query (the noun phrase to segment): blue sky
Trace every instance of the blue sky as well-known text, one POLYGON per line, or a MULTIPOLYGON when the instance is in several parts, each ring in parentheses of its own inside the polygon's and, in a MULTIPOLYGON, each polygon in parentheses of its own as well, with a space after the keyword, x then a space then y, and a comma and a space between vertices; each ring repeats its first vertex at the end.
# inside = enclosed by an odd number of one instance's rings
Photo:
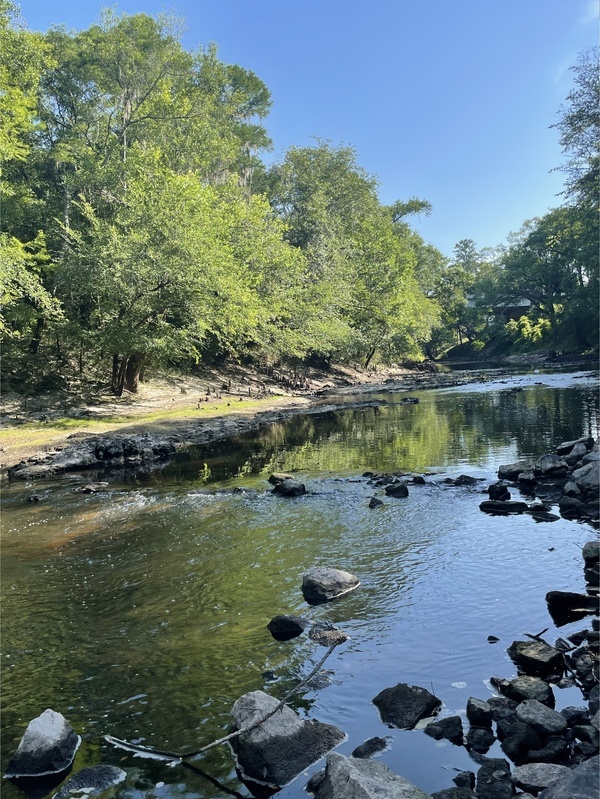
POLYGON ((44 30, 56 23, 77 31, 97 21, 102 6, 109 5, 124 13, 173 11, 185 18, 187 29, 182 42, 189 50, 215 41, 222 60, 253 70, 270 88, 274 106, 266 123, 275 146, 271 158, 279 158, 288 145, 310 145, 314 137, 351 145, 357 150, 359 163, 380 180, 380 198, 386 203, 415 196, 431 201, 433 213, 413 222, 423 237, 449 256, 457 240, 471 237, 479 247, 497 246, 529 219, 561 203, 562 174, 550 171, 562 162, 557 130, 549 129, 572 83, 571 67, 580 53, 598 44, 599 0, 293 0, 176 0, 171 4, 145 0, 124 0, 115 5, 87 0, 21 0, 21 15, 31 30, 44 30))

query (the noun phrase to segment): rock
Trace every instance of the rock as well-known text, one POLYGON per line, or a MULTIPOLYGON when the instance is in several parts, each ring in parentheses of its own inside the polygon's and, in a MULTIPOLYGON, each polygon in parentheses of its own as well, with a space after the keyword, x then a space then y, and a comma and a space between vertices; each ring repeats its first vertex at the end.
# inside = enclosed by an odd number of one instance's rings
POLYGON ((361 759, 362 758, 369 758, 374 754, 387 748, 388 743, 386 739, 381 737, 376 736, 367 740, 362 744, 355 748, 351 754, 352 757, 361 759))
POLYGON ((268 482, 273 485, 277 485, 287 480, 294 480, 293 476, 291 474, 275 472, 268 477, 268 482))
POLYGON ((581 461, 582 467, 591 463, 597 463, 600 459, 600 454, 597 450, 589 453, 582 458, 581 461))
POLYGON ((438 791, 431 794, 431 799, 477 799, 477 795, 468 787, 456 787, 452 788, 449 788, 438 791))
POLYGON ((458 477, 454 479, 453 484, 456 486, 473 486, 477 484, 481 478, 477 478, 467 475, 463 474, 458 477))
POLYGON ((516 712, 519 720, 529 725, 543 736, 558 735, 564 732, 567 726, 565 718, 558 712, 548 707, 535 699, 527 699, 518 705, 516 712))
POLYGON ((571 622, 580 620, 586 616, 598 612, 598 602, 596 598, 587 595, 561 591, 551 591, 546 594, 546 601, 548 606, 548 610, 556 626, 559 627, 571 622))
POLYGON ((598 730, 590 724, 582 724, 580 725, 576 725, 572 728, 573 734, 577 740, 590 744, 597 749, 599 744, 599 739, 598 730))
POLYGON ((475 776, 474 772, 470 771, 460 771, 452 780, 457 787, 463 787, 470 788, 472 791, 475 787, 475 776))
POLYGON ((513 784, 521 789, 537 793, 541 790, 549 786, 554 782, 570 774, 570 769, 564 766, 548 763, 530 763, 516 768, 513 773, 512 778, 513 784))
POLYGON ((600 479, 600 470, 598 461, 594 461, 572 472, 572 478, 584 495, 592 495, 597 496, 600 479))
POLYGON ((527 511, 528 507, 527 503, 518 501, 505 501, 489 500, 480 503, 480 510, 487 513, 504 515, 514 513, 523 513, 527 511))
POLYGON ((590 566, 596 563, 600 560, 600 540, 594 540, 586 543, 582 549, 582 556, 586 565, 590 566))
POLYGON ((507 501, 511 499, 511 495, 507 488, 505 484, 499 482, 488 486, 487 492, 489 496, 490 500, 507 501))
POLYGON ((127 776, 126 772, 119 768, 109 765, 97 765, 99 766, 88 767, 81 770, 60 789, 51 799, 71 799, 76 794, 80 793, 86 796, 92 796, 124 781, 127 776))
POLYGON ((472 726, 469 730, 466 737, 466 746, 468 750, 472 750, 476 752, 483 753, 487 752, 494 743, 496 739, 491 729, 472 726))
POLYGON ((311 628, 309 632, 310 639, 323 646, 330 647, 334 645, 338 645, 348 640, 349 636, 341 630, 333 626, 331 623, 323 621, 324 622, 316 622, 311 628))
POLYGON ((596 684, 592 688, 589 692, 588 700, 590 717, 592 717, 597 713, 600 708, 600 685, 596 684))
POLYGON ((315 794, 315 799, 430 799, 430 795, 422 791, 403 777, 395 774, 383 763, 367 759, 348 758, 338 753, 327 754, 325 775, 315 794))
POLYGON ((9 762, 5 775, 8 778, 38 777, 62 772, 72 764, 75 754, 81 742, 81 738, 75 732, 63 715, 48 708, 39 716, 29 723, 16 751, 9 762))
POLYGON ((568 496, 562 496, 558 503, 560 512, 563 517, 568 519, 585 518, 589 518, 594 519, 598 517, 598 508, 587 504, 576 497, 568 496))
POLYGON ((412 686, 405 683, 400 683, 393 687, 387 688, 380 692, 372 701, 379 709, 382 721, 389 726, 401 729, 413 729, 419 720, 435 714, 440 709, 442 702, 438 698, 422 687, 412 686))
POLYGON ((325 603, 342 596, 354 590, 359 586, 360 582, 356 576, 345 571, 326 567, 312 567, 303 576, 301 591, 306 601, 313 605, 325 603))
POLYGON ((74 489, 74 493, 78 493, 91 494, 96 493, 107 486, 108 486, 108 482, 96 482, 94 483, 90 483, 80 487, 74 489))
POLYGON ((563 670, 563 656, 560 651, 540 641, 528 640, 530 641, 515 641, 508 647, 507 651, 511 659, 520 670, 529 675, 543 677, 563 670))
POLYGON ((421 475, 414 475, 412 479, 412 483, 418 485, 425 485, 427 484, 425 478, 421 475))
POLYGON ((490 758, 480 767, 477 773, 476 789, 476 793, 479 799, 510 799, 513 795, 514 791, 512 783, 509 763, 506 760, 498 758, 490 758))
MULTIPOLYGON (((280 788, 287 784, 305 769, 319 759, 345 738, 344 732, 335 727, 315 720, 303 721, 289 706, 284 706, 263 723, 232 740, 232 746, 236 754, 238 766, 244 779, 280 788)), ((250 726, 274 710, 278 703, 276 699, 261 691, 246 693, 236 701, 231 712, 235 729, 239 730, 250 726)))
POLYGON ((564 487, 563 482, 551 481, 546 480, 544 481, 539 481, 536 483, 534 492, 536 497, 542 500, 550 503, 554 503, 559 501, 563 495, 564 487))
POLYGON ((493 696, 487 701, 492 710, 492 714, 494 721, 498 722, 507 720, 511 722, 516 721, 516 712, 517 702, 514 701, 504 696, 493 696))
POLYGON ((560 710, 560 712, 565 719, 569 727, 575 726, 575 725, 589 722, 589 715, 587 709, 584 707, 577 707, 569 706, 560 710))
POLYGON ((281 482, 276 484, 271 493, 286 497, 297 497, 306 494, 306 489, 304 484, 292 479, 286 479, 281 482))
POLYGON ((34 494, 27 497, 27 502, 34 503, 41 501, 42 497, 38 495, 34 494))
POLYGON ((534 466, 534 472, 539 473, 543 475, 547 475, 566 470, 567 466, 567 462, 563 458, 553 454, 546 454, 539 457, 534 466))
POLYGON ((538 479, 532 470, 519 473, 517 477, 517 481, 527 487, 531 487, 537 483, 538 479))
POLYGON ((594 444, 594 439, 591 437, 585 437, 574 441, 562 442, 556 449, 556 453, 563 456, 569 454, 573 449, 576 445, 581 444, 585 447, 586 451, 590 450, 594 444))
POLYGON ((462 745, 463 741, 463 729, 462 722, 459 716, 451 716, 437 719, 430 723, 425 727, 424 732, 435 739, 440 740, 444 738, 458 745, 462 745))
POLYGON ((521 460, 511 464, 501 465, 498 470, 498 478, 501 480, 516 480, 521 472, 533 472, 534 466, 534 462, 530 460, 521 460))
POLYGON ((578 463, 587 453, 586 445, 580 442, 576 443, 571 452, 567 454, 564 458, 568 465, 572 466, 578 463))
POLYGON ((376 497, 372 497, 369 502, 368 508, 373 509, 382 505, 384 505, 382 501, 376 497))
POLYGON ((529 725, 520 721, 516 721, 511 724, 506 721, 502 721, 498 723, 497 729, 498 737, 501 741, 501 748, 510 759, 518 765, 529 760, 528 755, 530 751, 539 749, 543 744, 537 732, 529 725))
POLYGON ((539 795, 539 799, 598 799, 599 789, 600 757, 595 756, 577 766, 548 787, 539 795))
POLYGON ((549 736, 540 749, 530 749, 527 753, 526 761, 531 762, 540 762, 544 763, 553 762, 565 764, 568 760, 569 754, 569 747, 563 736, 549 736))
POLYGON ((501 689, 502 693, 509 698, 517 702, 521 702, 527 699, 534 699, 551 708, 555 707, 555 698, 552 690, 549 684, 540 678, 524 675, 506 682, 501 689))
POLYGON ((493 720, 492 709, 488 702, 472 697, 467 700, 466 711, 467 717, 471 726, 491 729, 493 720))
POLYGON ((565 485, 563 489, 563 495, 570 497, 580 498, 582 494, 576 483, 573 481, 568 481, 565 485))
POLYGON ((598 731, 600 731, 600 712, 597 711, 591 719, 591 725, 598 731))
POLYGON ((406 404, 419 404, 419 399, 414 397, 407 397, 401 399, 399 404, 405 405, 406 404))
POLYGON ((385 491, 386 495, 396 498, 406 498, 409 494, 408 488, 406 484, 402 482, 398 482, 392 484, 385 487, 385 491))
POLYGON ((310 625, 310 621, 306 618, 295 616, 278 615, 273 618, 266 627, 275 639, 281 641, 287 641, 299 636, 310 625))

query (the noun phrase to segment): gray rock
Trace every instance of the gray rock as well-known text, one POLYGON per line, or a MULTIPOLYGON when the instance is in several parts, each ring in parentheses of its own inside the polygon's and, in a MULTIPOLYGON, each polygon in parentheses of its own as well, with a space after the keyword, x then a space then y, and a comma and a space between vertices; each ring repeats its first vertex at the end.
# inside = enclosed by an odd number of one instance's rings
POLYGON ((463 787, 470 788, 472 791, 475 787, 475 776, 474 772, 470 771, 460 771, 452 780, 457 787, 463 787))
POLYGON ((565 496, 569 497, 580 498, 581 496, 581 492, 577 485, 574 481, 567 481, 564 487, 563 492, 565 496))
POLYGON ((529 699, 522 702, 517 708, 517 718, 521 721, 529 725, 539 733, 545 736, 554 735, 558 735, 564 732, 567 726, 567 723, 563 715, 534 699, 529 699))
POLYGON ((595 756, 577 766, 547 788, 539 795, 539 799, 598 799, 599 789, 600 757, 595 756))
POLYGON ((524 675, 507 682, 502 688, 502 693, 509 698, 519 702, 528 699, 534 699, 551 708, 555 707, 555 698, 552 690, 549 684, 540 678, 524 675))
POLYGON ((327 602, 342 596, 354 590, 359 586, 360 582, 356 576, 345 571, 326 567, 313 567, 303 575, 301 591, 307 603, 315 605, 327 602))
POLYGON ((567 467, 567 463, 563 458, 553 454, 546 454, 539 457, 534 466, 534 472, 540 473, 543 475, 548 475, 558 471, 563 470, 567 467))
POLYGON ((294 479, 285 479, 274 486, 272 493, 275 494, 286 497, 297 497, 306 494, 306 488, 304 484, 294 479))
POLYGON ((465 474, 461 474, 456 478, 454 479, 453 484, 456 486, 474 486, 482 479, 471 476, 465 474))
POLYGON ((527 641, 515 641, 508 647, 507 651, 511 659, 522 671, 531 676, 546 676, 556 671, 562 671, 563 657, 560 651, 540 641, 529 640, 527 641))
POLYGON ((327 756, 325 775, 315 794, 315 799, 431 799, 429 795, 402 777, 393 773, 385 764, 374 760, 349 758, 337 753, 332 753, 327 756))
POLYGON ((521 721, 517 721, 510 723, 507 721, 502 721, 498 723, 497 731, 499 739, 501 739, 501 748, 510 759, 517 764, 521 764, 529 759, 529 751, 541 749, 542 742, 537 732, 529 725, 521 721))
POLYGON ((282 615, 278 615, 273 618, 266 627, 275 639, 281 641, 287 641, 299 636, 310 624, 309 620, 302 617, 282 615))
POLYGON ((486 753, 494 743, 496 739, 491 729, 472 726, 469 730, 466 737, 466 749, 481 753, 486 753))
POLYGON ((476 792, 479 799, 511 799, 514 792, 509 764, 506 760, 498 758, 490 758, 480 767, 477 773, 476 792))
POLYGON ((125 780, 127 775, 122 769, 109 765, 100 765, 82 769, 59 790, 53 797, 53 799, 70 799, 74 794, 81 793, 89 796, 97 794, 125 780))
POLYGON ((561 443, 556 449, 556 453, 559 455, 566 455, 570 453, 576 445, 581 444, 584 446, 586 451, 590 450, 594 444, 594 439, 588 436, 577 440, 565 442, 561 443))
POLYGON ((600 560, 600 540, 594 540, 586 543, 582 548, 582 556, 587 566, 588 565, 592 565, 600 560))
POLYGON ((468 787, 452 787, 454 788, 449 788, 438 791, 431 794, 431 799, 477 799, 477 795, 468 787))
POLYGON ((373 509, 382 505, 384 505, 383 504, 382 500, 381 500, 376 497, 372 497, 369 502, 368 508, 373 509))
POLYGON ((409 492, 408 488, 406 484, 402 482, 398 482, 392 484, 385 487, 385 493, 389 496, 395 498, 404 498, 408 496, 409 492))
POLYGON ((325 621, 314 623, 309 632, 310 639, 323 646, 330 647, 334 645, 338 645, 348 640, 349 636, 341 630, 330 623, 325 621))
POLYGON ((550 763, 530 763, 518 767, 513 771, 512 780, 514 785, 522 789, 536 793, 549 786, 557 780, 567 776, 571 773, 568 767, 550 763))
MULTIPOLYGON (((314 720, 304 721, 288 706, 283 706, 263 723, 231 740, 237 759, 237 763, 243 778, 275 787, 283 787, 309 766, 318 760, 346 737, 337 727, 314 720)), ((278 701, 260 690, 245 694, 236 701, 231 712, 235 729, 240 730, 249 727, 274 710, 278 701)))
POLYGON ((597 711, 591 719, 591 724, 595 729, 600 731, 600 711, 597 711))
POLYGON ((510 464, 501 465, 498 470, 498 478, 501 480, 505 479, 508 480, 513 480, 517 479, 518 475, 523 472, 532 472, 534 468, 534 462, 531 460, 521 460, 510 464))
POLYGON ((567 463, 572 466, 579 462, 587 453, 587 448, 584 443, 578 441, 574 446, 570 453, 567 454, 564 458, 567 463))
POLYGON ((597 496, 600 479, 600 470, 598 461, 594 461, 572 472, 572 478, 580 489, 585 494, 593 494, 597 496))
POLYGON ((48 709, 29 723, 16 751, 8 764, 5 776, 9 778, 38 777, 62 772, 70 766, 82 740, 61 713, 48 709))
POLYGON ((589 712, 591 718, 597 713, 600 708, 600 685, 596 684, 591 689, 588 696, 589 712))
POLYGON ((526 486, 531 486, 536 484, 538 479, 533 471, 526 471, 518 474, 517 479, 518 482, 526 486))
POLYGON ((596 451, 586 454, 581 460, 582 467, 591 463, 597 463, 600 459, 600 454, 596 451))
POLYGON ((412 686, 404 683, 400 683, 393 687, 387 688, 380 692, 372 701, 378 707, 383 723, 401 729, 413 729, 419 720, 432 715, 438 711, 442 704, 441 700, 422 687, 412 686))
POLYGON ((386 749, 388 744, 387 739, 376 736, 365 741, 365 742, 354 749, 351 754, 352 757, 361 759, 370 757, 374 754, 382 751, 386 749))
POLYGON ((487 513, 506 515, 504 514, 522 513, 526 512, 529 506, 524 502, 512 501, 487 500, 480 503, 480 510, 487 513))
POLYGON ((467 700, 466 711, 467 717, 471 726, 491 729, 493 720, 492 709, 488 702, 472 697, 467 700))
POLYGON ((425 733, 436 740, 440 740, 444 738, 458 745, 462 745, 463 739, 463 729, 462 722, 459 716, 450 716, 437 719, 427 725, 424 730, 425 733))
POLYGON ((268 482, 273 485, 277 485, 287 480, 294 480, 293 475, 285 473, 274 472, 268 477, 268 482))

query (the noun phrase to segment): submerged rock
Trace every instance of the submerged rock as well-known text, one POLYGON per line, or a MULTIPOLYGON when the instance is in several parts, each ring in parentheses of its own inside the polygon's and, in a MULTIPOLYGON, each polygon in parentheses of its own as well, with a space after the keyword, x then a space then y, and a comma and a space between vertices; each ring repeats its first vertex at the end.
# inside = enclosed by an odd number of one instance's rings
POLYGON ((598 613, 598 603, 597 598, 571 592, 555 591, 551 591, 546 594, 546 601, 548 606, 548 610, 556 626, 559 627, 571 622, 581 620, 586 616, 591 614, 598 613))
POLYGON ((327 756, 325 773, 316 790, 315 799, 430 799, 430 795, 424 792, 404 778, 394 773, 383 763, 367 759, 348 758, 338 753, 332 753, 327 756))
POLYGON ((310 621, 306 618, 295 616, 278 615, 273 618, 266 627, 275 639, 281 641, 287 641, 299 636, 310 625, 310 621))
POLYGON ((420 720, 438 712, 442 704, 441 700, 422 687, 414 686, 404 683, 400 683, 393 687, 387 688, 380 692, 372 701, 379 709, 382 721, 390 726, 402 729, 413 729, 420 720))
POLYGON ((81 740, 63 715, 48 708, 39 716, 29 723, 16 751, 8 764, 5 777, 13 779, 44 776, 59 773, 67 769, 72 763, 81 740))
MULTIPOLYGON (((277 788, 283 787, 343 740, 346 735, 336 727, 314 720, 304 721, 290 708, 284 705, 269 718, 257 727, 241 734, 232 740, 232 746, 236 754, 238 766, 244 779, 277 788)), ((235 729, 240 730, 249 727, 274 710, 279 703, 276 699, 261 691, 256 691, 246 694, 236 701, 231 712, 235 729)))
POLYGON ((127 775, 122 769, 109 765, 100 765, 82 769, 71 779, 54 795, 52 799, 69 799, 76 794, 82 794, 86 796, 91 796, 99 793, 125 780, 127 775))
POLYGON ((313 567, 303 575, 301 591, 307 603, 315 605, 327 602, 342 596, 354 590, 359 586, 360 582, 356 576, 345 571, 326 567, 313 567))
POLYGON ((428 724, 423 731, 430 736, 437 740, 446 739, 457 745, 462 745, 464 733, 461 718, 458 716, 447 717, 436 719, 428 724))
POLYGON ((386 495, 396 498, 404 498, 408 496, 409 492, 408 488, 406 484, 402 482, 398 482, 393 484, 385 486, 385 491, 386 495))
POLYGON ((508 501, 488 500, 481 503, 479 507, 484 512, 494 514, 499 514, 503 515, 517 513, 523 513, 527 511, 528 507, 527 503, 518 501, 508 501))
POLYGON ((386 749, 388 744, 387 739, 376 736, 371 738, 370 738, 354 749, 351 754, 352 757, 360 759, 370 758, 373 755, 386 749))
POLYGON ((275 494, 286 497, 297 497, 306 494, 306 488, 304 484, 294 479, 285 479, 275 485, 272 491, 273 494, 275 494))

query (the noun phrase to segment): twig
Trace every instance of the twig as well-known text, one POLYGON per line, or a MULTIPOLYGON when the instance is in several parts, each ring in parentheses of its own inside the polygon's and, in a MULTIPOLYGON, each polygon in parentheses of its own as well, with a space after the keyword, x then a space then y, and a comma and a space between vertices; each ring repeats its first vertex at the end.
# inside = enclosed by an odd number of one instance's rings
POLYGON ((219 745, 228 742, 246 732, 253 730, 278 712, 293 695, 299 691, 317 673, 334 649, 343 642, 339 641, 332 644, 327 650, 325 654, 313 669, 306 677, 284 696, 274 709, 250 725, 235 731, 195 751, 180 753, 170 752, 134 744, 108 735, 104 736, 104 740, 113 745, 143 754, 154 755, 180 761, 197 756, 219 745))

